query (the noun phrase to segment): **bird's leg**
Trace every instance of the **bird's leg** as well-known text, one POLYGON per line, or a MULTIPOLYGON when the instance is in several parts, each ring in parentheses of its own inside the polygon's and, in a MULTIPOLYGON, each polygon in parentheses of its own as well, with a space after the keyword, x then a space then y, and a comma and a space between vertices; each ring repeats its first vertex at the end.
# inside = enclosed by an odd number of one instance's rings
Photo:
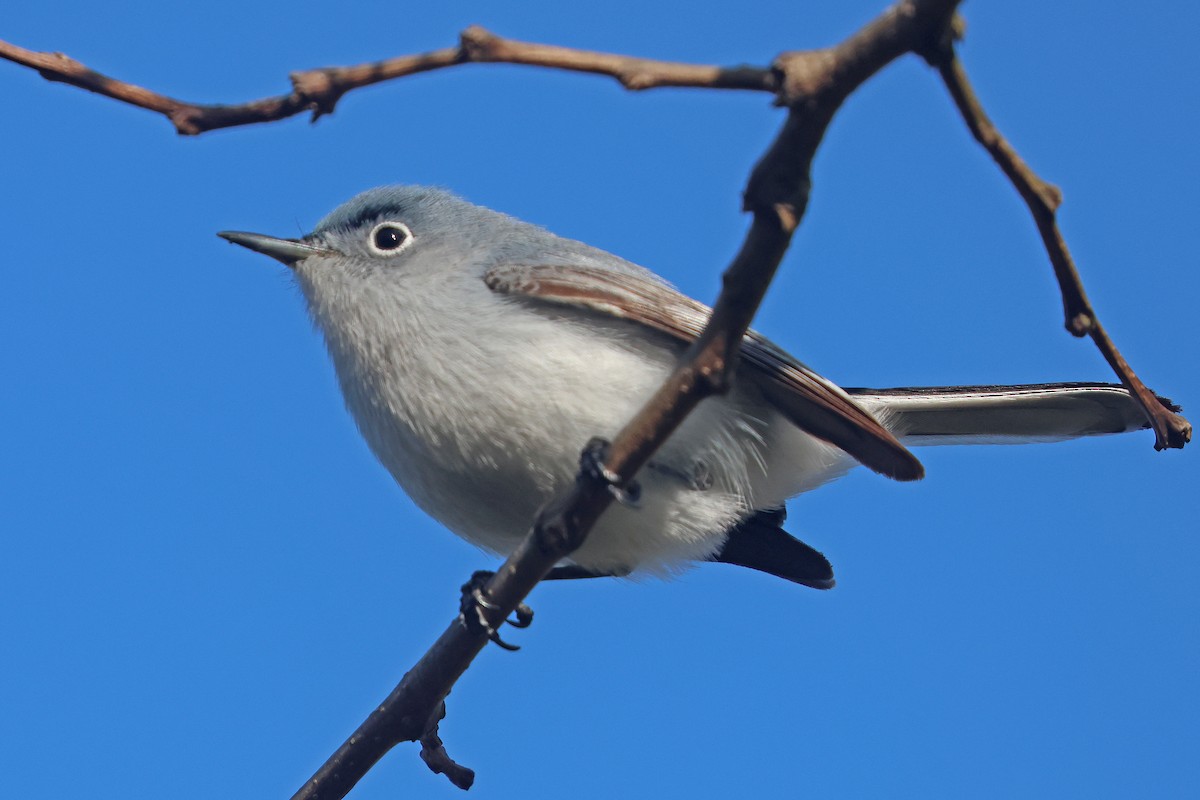
MULTIPOLYGON (((580 478, 601 481, 617 502, 636 509, 642 487, 635 481, 622 482, 620 476, 607 469, 605 462, 610 445, 608 441, 598 437, 590 440, 583 450, 580 462, 580 478)), ((488 621, 485 611, 497 609, 486 595, 486 584, 495 573, 488 571, 476 571, 463 586, 460 604, 460 618, 468 628, 484 632, 489 640, 507 650, 514 651, 520 648, 503 641, 498 632, 488 621)), ((603 572, 591 570, 574 565, 566 565, 552 568, 544 579, 557 580, 618 576, 628 574, 628 569, 603 572)), ((532 624, 533 610, 522 602, 517 606, 514 619, 505 620, 514 627, 525 628, 532 624)))
POLYGON ((631 571, 627 569, 617 569, 606 571, 593 570, 571 564, 553 567, 543 580, 569 580, 614 577, 625 577, 631 571))
MULTIPOLYGON (((490 641, 509 651, 519 650, 519 646, 509 644, 501 639, 497 630, 488 623, 483 610, 496 608, 486 596, 485 588, 487 583, 495 573, 487 570, 479 570, 461 587, 460 616, 466 626, 486 633, 490 641)), ((612 577, 623 577, 629 574, 629 569, 616 569, 605 571, 597 571, 571 564, 553 567, 543 580, 573 580, 612 577)), ((513 618, 505 619, 506 623, 516 628, 527 628, 532 624, 534 612, 526 603, 520 603, 513 618)))

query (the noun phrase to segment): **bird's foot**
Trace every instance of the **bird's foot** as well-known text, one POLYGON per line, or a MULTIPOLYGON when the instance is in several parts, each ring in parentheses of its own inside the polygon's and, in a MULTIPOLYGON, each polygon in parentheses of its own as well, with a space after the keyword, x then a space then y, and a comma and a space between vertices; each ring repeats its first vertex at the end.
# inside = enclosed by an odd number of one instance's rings
POLYGON ((628 507, 637 508, 641 494, 641 486, 635 479, 624 483, 618 474, 608 469, 605 464, 611 444, 601 437, 594 437, 587 444, 582 452, 580 462, 581 474, 593 480, 600 481, 617 502, 628 507))
MULTIPOLYGON (((485 633, 488 639, 506 650, 513 651, 520 650, 519 646, 510 644, 501 638, 498 631, 488 620, 488 613, 499 609, 487 596, 486 585, 495 573, 486 569, 475 572, 461 588, 460 619, 468 629, 485 633)), ((503 620, 515 628, 528 628, 532 623, 534 614, 531 608, 523 602, 516 607, 515 617, 503 620)))

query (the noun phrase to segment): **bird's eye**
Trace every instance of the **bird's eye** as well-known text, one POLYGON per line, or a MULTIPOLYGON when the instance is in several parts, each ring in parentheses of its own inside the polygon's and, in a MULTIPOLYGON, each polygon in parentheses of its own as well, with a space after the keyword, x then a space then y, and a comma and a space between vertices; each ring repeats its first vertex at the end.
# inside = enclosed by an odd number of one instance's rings
POLYGON ((413 238, 411 231, 407 226, 401 223, 388 221, 378 224, 371 232, 369 241, 371 249, 380 255, 393 255, 404 249, 412 242, 413 238))

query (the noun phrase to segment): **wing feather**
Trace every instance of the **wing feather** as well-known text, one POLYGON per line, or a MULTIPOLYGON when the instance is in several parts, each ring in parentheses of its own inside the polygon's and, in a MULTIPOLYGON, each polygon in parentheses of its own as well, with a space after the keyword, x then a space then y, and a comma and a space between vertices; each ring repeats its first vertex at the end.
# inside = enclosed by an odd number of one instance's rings
MULTIPOLYGON (((873 470, 899 480, 917 480, 924 475, 920 462, 885 428, 837 385, 828 381, 752 330, 743 339, 742 358, 749 374, 772 404, 803 430, 838 447, 873 470)), ((699 337, 712 309, 651 278, 636 273, 586 266, 559 264, 505 264, 491 268, 485 275, 485 283, 495 292, 581 308, 641 324, 688 344, 699 337)))

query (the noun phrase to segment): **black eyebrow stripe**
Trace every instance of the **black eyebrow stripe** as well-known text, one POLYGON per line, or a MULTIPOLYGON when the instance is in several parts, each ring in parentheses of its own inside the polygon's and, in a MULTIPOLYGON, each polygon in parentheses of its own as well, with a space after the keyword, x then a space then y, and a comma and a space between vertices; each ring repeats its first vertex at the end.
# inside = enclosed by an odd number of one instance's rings
POLYGON ((364 207, 350 218, 341 222, 336 228, 347 231, 360 226, 371 220, 389 217, 403 217, 403 208, 397 204, 385 206, 364 207))

